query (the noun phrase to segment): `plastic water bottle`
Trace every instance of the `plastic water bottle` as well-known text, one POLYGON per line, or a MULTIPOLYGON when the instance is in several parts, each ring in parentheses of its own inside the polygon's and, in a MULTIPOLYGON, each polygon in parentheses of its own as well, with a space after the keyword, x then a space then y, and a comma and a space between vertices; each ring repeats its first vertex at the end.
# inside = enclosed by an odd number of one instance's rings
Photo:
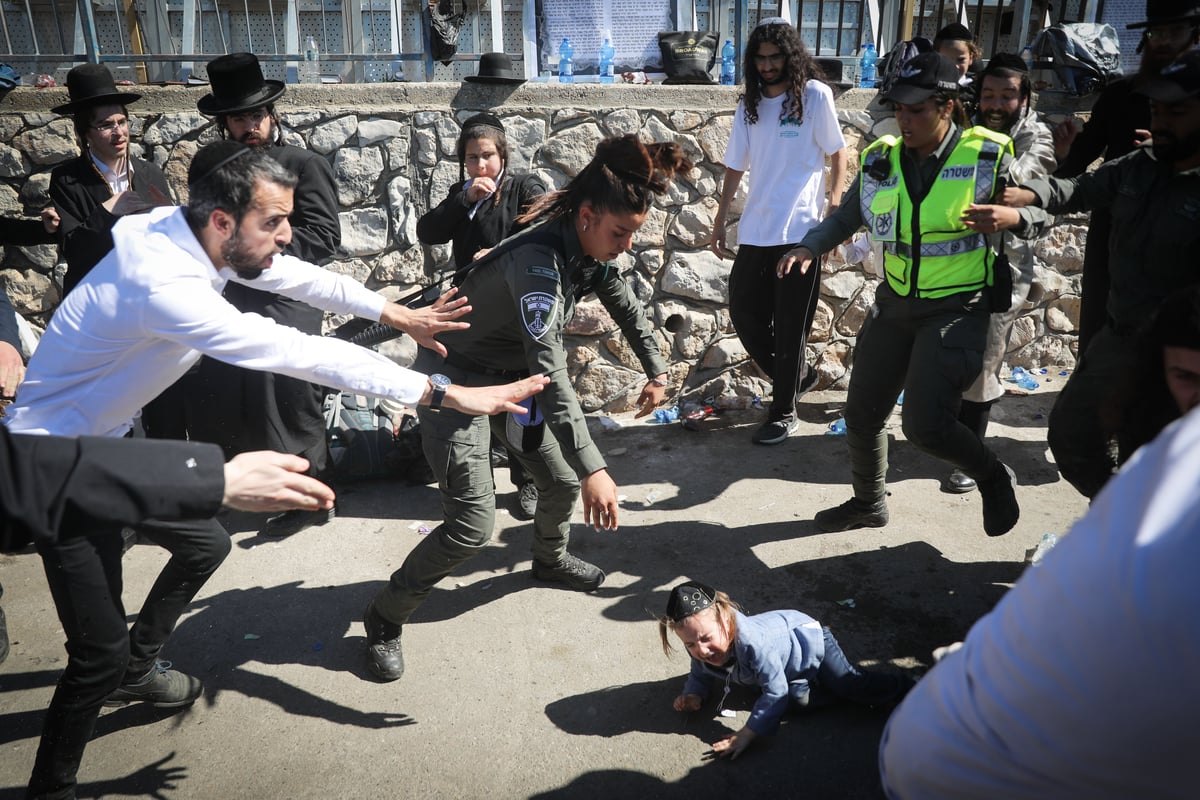
POLYGON ((309 34, 306 43, 303 65, 299 68, 299 82, 304 83, 320 83, 320 58, 319 47, 314 36, 309 34))
POLYGON ((731 86, 735 84, 736 68, 736 52, 733 44, 731 40, 727 38, 721 51, 722 61, 721 61, 720 84, 731 86))
POLYGON ((1054 533, 1047 533, 1042 538, 1038 545, 1032 552, 1030 559, 1030 563, 1036 567, 1045 556, 1058 542, 1058 536, 1054 533))
POLYGON ((1032 72, 1034 65, 1034 60, 1030 44, 1026 45, 1021 53, 1021 57, 1025 63, 1027 70, 1032 72))
POLYGON ((562 83, 574 83, 574 60, 573 62, 574 49, 569 40, 569 37, 564 37, 559 49, 560 60, 559 61, 559 81, 562 83))
POLYGON ((614 69, 615 49, 611 43, 610 39, 605 37, 599 51, 599 82, 607 84, 614 83, 614 69))
POLYGON ((871 89, 875 88, 876 82, 876 65, 878 56, 873 43, 868 42, 862 45, 863 53, 859 61, 860 71, 860 88, 866 88, 871 89))
POLYGON ((1012 375, 1008 380, 1016 385, 1020 388, 1029 391, 1037 389, 1041 386, 1026 369, 1015 365, 1012 369, 1012 375))
POLYGON ((844 418, 839 418, 829 425, 829 429, 824 434, 828 436, 846 436, 846 426, 844 418))
POLYGON ((673 407, 664 409, 665 408, 656 409, 653 413, 653 417, 656 423, 663 424, 678 421, 680 410, 678 406, 673 407))

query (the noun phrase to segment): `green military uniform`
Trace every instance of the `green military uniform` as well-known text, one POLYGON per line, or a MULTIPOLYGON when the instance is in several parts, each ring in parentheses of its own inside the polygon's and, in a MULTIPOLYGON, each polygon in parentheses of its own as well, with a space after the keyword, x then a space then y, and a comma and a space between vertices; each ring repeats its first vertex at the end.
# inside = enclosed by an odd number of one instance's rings
MULTIPOLYGON (((903 428, 906 438, 920 449, 952 464, 976 480, 992 479, 1003 467, 976 434, 957 420, 961 397, 980 372, 990 312, 988 293, 994 260, 988 238, 965 227, 960 219, 968 204, 989 202, 1006 176, 1013 152, 1010 138, 981 127, 962 130, 953 124, 936 151, 920 162, 893 137, 883 137, 864 150, 859 178, 847 193, 838 212, 808 234, 800 244, 820 256, 865 224, 872 239, 883 243, 885 280, 877 289, 875 303, 858 337, 845 415, 855 497, 864 504, 881 504, 886 493, 887 438, 884 426, 902 389, 904 393, 903 428)), ((1037 210, 1020 209, 1026 231, 1046 218, 1037 210)))
MULTIPOLYGON (((642 306, 612 264, 602 264, 583 254, 571 218, 556 218, 501 245, 468 274, 460 289, 472 302, 471 327, 439 336, 450 353, 446 359, 422 349, 414 368, 425 373, 445 373, 456 385, 475 386, 505 383, 525 375, 543 373, 551 381, 535 399, 546 425, 540 446, 530 452, 516 453, 540 491, 534 525, 533 557, 538 562, 553 566, 566 551, 571 517, 579 494, 579 480, 607 466, 588 432, 583 412, 568 377, 563 331, 574 314, 576 301, 593 290, 630 342, 650 379, 668 369, 642 306)), ((495 523, 494 487, 489 458, 491 432, 504 438, 508 416, 470 416, 448 409, 433 411, 419 409, 424 450, 437 477, 442 496, 444 522, 419 543, 374 601, 375 610, 389 622, 403 624, 436 583, 489 542, 495 523)))

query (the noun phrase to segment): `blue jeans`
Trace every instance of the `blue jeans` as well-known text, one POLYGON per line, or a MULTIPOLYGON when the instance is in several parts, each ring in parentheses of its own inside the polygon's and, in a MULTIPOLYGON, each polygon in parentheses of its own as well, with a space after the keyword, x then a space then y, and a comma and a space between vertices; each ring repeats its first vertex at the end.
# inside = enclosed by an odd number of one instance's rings
POLYGON ((898 702, 911 686, 911 680, 900 674, 874 672, 856 667, 848 661, 836 640, 828 628, 823 627, 825 655, 818 669, 817 677, 812 681, 796 681, 789 687, 789 695, 793 703, 802 708, 815 708, 829 705, 839 700, 846 700, 865 705, 883 705, 898 702))

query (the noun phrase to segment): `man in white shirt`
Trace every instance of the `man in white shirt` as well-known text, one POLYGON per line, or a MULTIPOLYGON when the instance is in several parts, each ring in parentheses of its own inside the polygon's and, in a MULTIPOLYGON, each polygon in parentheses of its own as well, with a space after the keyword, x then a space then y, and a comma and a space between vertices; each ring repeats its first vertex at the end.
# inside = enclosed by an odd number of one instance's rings
POLYGON ((1200 590, 1195 574, 1200 558, 1200 412, 1195 409, 1135 455, 1097 496, 1086 514, 1036 568, 1029 569, 994 609, 973 626, 961 648, 943 658, 893 713, 881 740, 880 763, 883 787, 892 800, 1079 798, 1110 800, 1129 798, 1190 798, 1196 796, 1195 721, 1200 712, 1200 625, 1196 621, 1200 590))
MULTIPOLYGON (((139 408, 180 377, 202 354, 359 393, 387 397, 406 404, 443 405, 472 414, 522 411, 516 402, 540 390, 547 380, 537 376, 503 386, 466 388, 408 370, 375 353, 343 341, 308 335, 256 315, 240 313, 220 296, 227 280, 244 281, 334 312, 373 318, 409 332, 422 345, 445 354, 435 334, 468 326, 456 320, 470 309, 465 299, 444 295, 431 307, 416 311, 388 302, 356 282, 281 253, 289 241, 294 175, 265 153, 225 140, 198 151, 189 171, 190 205, 121 218, 112 229, 114 247, 56 310, 33 358, 8 422, 11 431, 36 434, 125 436, 139 408)), ((150 522, 138 528, 141 535, 172 552, 131 629, 127 628, 121 600, 121 538, 116 527, 96 528, 82 536, 67 535, 38 547, 67 639, 69 661, 49 707, 28 796, 73 796, 76 772, 102 703, 149 702, 164 709, 188 706, 202 693, 202 683, 157 659, 180 614, 230 551, 228 535, 216 520, 184 522, 150 522)))

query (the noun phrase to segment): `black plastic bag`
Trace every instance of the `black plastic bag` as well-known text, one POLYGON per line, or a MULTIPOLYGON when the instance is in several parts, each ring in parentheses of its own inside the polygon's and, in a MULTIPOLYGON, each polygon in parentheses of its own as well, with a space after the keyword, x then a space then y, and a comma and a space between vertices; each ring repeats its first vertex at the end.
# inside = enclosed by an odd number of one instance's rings
POLYGON ((658 40, 661 51, 664 71, 667 76, 663 84, 714 84, 710 73, 715 64, 719 40, 717 33, 693 31, 665 31, 658 34, 658 40))
POLYGON ((430 54, 434 60, 441 61, 443 65, 449 66, 458 49, 459 34, 466 17, 466 4, 456 13, 453 0, 438 0, 437 4, 430 6, 431 21, 430 28, 430 54))

